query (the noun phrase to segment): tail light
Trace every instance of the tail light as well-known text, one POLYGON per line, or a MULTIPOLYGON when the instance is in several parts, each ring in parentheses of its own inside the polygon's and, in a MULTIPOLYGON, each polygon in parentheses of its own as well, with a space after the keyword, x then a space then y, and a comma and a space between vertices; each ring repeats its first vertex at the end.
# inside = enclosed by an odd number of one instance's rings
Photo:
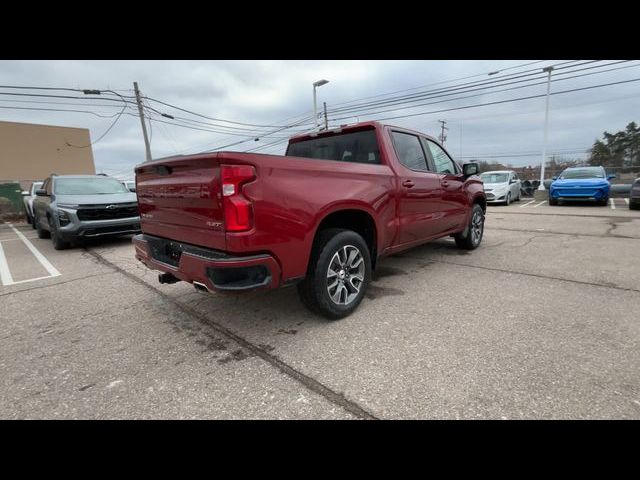
POLYGON ((253 207, 251 202, 242 195, 242 185, 253 180, 256 176, 255 170, 253 166, 241 165, 221 165, 222 192, 223 196, 223 205, 226 231, 235 232, 246 231, 251 229, 253 225, 253 207))

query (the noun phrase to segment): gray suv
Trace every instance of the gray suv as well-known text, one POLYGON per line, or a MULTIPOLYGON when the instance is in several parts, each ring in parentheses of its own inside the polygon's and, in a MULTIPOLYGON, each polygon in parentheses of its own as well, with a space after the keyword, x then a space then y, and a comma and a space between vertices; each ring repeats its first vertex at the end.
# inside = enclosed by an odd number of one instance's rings
POLYGON ((39 238, 51 237, 55 249, 60 250, 68 247, 71 242, 85 238, 140 233, 140 220, 136 194, 131 192, 119 181, 111 177, 100 175, 52 175, 45 180, 41 188, 36 191, 36 198, 33 203, 34 222, 39 238))

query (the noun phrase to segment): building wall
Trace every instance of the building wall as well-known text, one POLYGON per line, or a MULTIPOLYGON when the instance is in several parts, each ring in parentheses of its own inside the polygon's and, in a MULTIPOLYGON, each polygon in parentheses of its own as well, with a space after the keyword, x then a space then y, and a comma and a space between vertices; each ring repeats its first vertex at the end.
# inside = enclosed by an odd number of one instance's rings
POLYGON ((88 129, 0 121, 0 183, 5 182, 17 181, 24 187, 28 187, 32 181, 42 180, 52 173, 61 174, 95 174, 95 168, 90 136, 88 129), (71 145, 88 147, 77 148, 71 145))

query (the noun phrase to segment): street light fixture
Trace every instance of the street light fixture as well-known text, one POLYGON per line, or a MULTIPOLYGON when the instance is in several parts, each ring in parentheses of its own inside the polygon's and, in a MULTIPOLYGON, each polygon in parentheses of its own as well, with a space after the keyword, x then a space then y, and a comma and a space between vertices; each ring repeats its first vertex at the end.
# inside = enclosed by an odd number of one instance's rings
POLYGON ((550 87, 551 75, 554 68, 552 65, 548 67, 544 67, 542 71, 548 73, 546 103, 545 115, 544 138, 543 149, 541 165, 540 176, 540 183, 538 189, 540 191, 545 191, 544 180, 545 166, 547 145, 548 133, 549 102, 550 87))
POLYGON ((317 112, 317 100, 316 91, 317 87, 319 87, 328 83, 330 81, 323 79, 313 83, 313 100, 314 116, 316 128, 318 128, 319 124, 317 112))

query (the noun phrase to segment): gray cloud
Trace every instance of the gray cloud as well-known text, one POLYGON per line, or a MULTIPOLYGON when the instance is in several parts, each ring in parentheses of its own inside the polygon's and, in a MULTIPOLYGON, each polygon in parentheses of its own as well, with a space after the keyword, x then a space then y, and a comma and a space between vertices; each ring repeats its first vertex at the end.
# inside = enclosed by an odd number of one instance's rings
MULTIPOLYGON (((88 61, 0 61, 0 85, 45 86, 114 89, 130 95, 133 81, 138 81, 143 94, 213 117, 257 124, 281 124, 285 119, 310 113, 312 106, 312 81, 328 78, 331 83, 318 89, 319 103, 326 102, 329 108, 346 101, 506 68, 527 62, 484 60, 457 61, 88 61)), ((448 121, 449 130, 446 146, 454 156, 483 155, 541 151, 543 138, 544 98, 398 119, 387 122, 423 131, 437 137, 440 118, 448 121)), ((622 85, 553 96, 551 100, 549 151, 570 149, 585 150, 604 132, 620 130, 631 120, 639 121, 640 92, 638 83, 622 85)), ((130 176, 132 167, 144 160, 144 146, 138 117, 124 115, 109 134, 93 147, 97 169, 130 176)), ((237 141, 244 137, 191 130, 153 122, 152 151, 155 158, 170 155, 176 152, 189 153, 237 141)), ((78 113, 0 109, 0 120, 28 122, 89 128, 94 141, 108 128, 113 119, 78 113)), ((545 85, 387 113, 392 116, 443 109, 544 93, 545 85)), ((552 85, 552 92, 640 77, 640 67, 557 82, 552 85)), ((77 108, 67 105, 49 105, 37 103, 20 103, 16 100, 31 100, 64 102, 64 99, 40 99, 0 96, 0 106, 44 108, 77 108)), ((83 108, 112 116, 119 111, 117 103, 96 100, 96 104, 114 103, 114 106, 87 106, 83 108)), ((500 158, 515 164, 537 164, 539 157, 500 158)), ((367 114, 337 122, 346 123, 371 119, 367 114)), ((253 148, 270 140, 241 144, 237 149, 253 148)), ((189 115, 154 104, 159 110, 185 117, 189 115)), ((283 153, 285 144, 264 150, 269 153, 283 153)))

